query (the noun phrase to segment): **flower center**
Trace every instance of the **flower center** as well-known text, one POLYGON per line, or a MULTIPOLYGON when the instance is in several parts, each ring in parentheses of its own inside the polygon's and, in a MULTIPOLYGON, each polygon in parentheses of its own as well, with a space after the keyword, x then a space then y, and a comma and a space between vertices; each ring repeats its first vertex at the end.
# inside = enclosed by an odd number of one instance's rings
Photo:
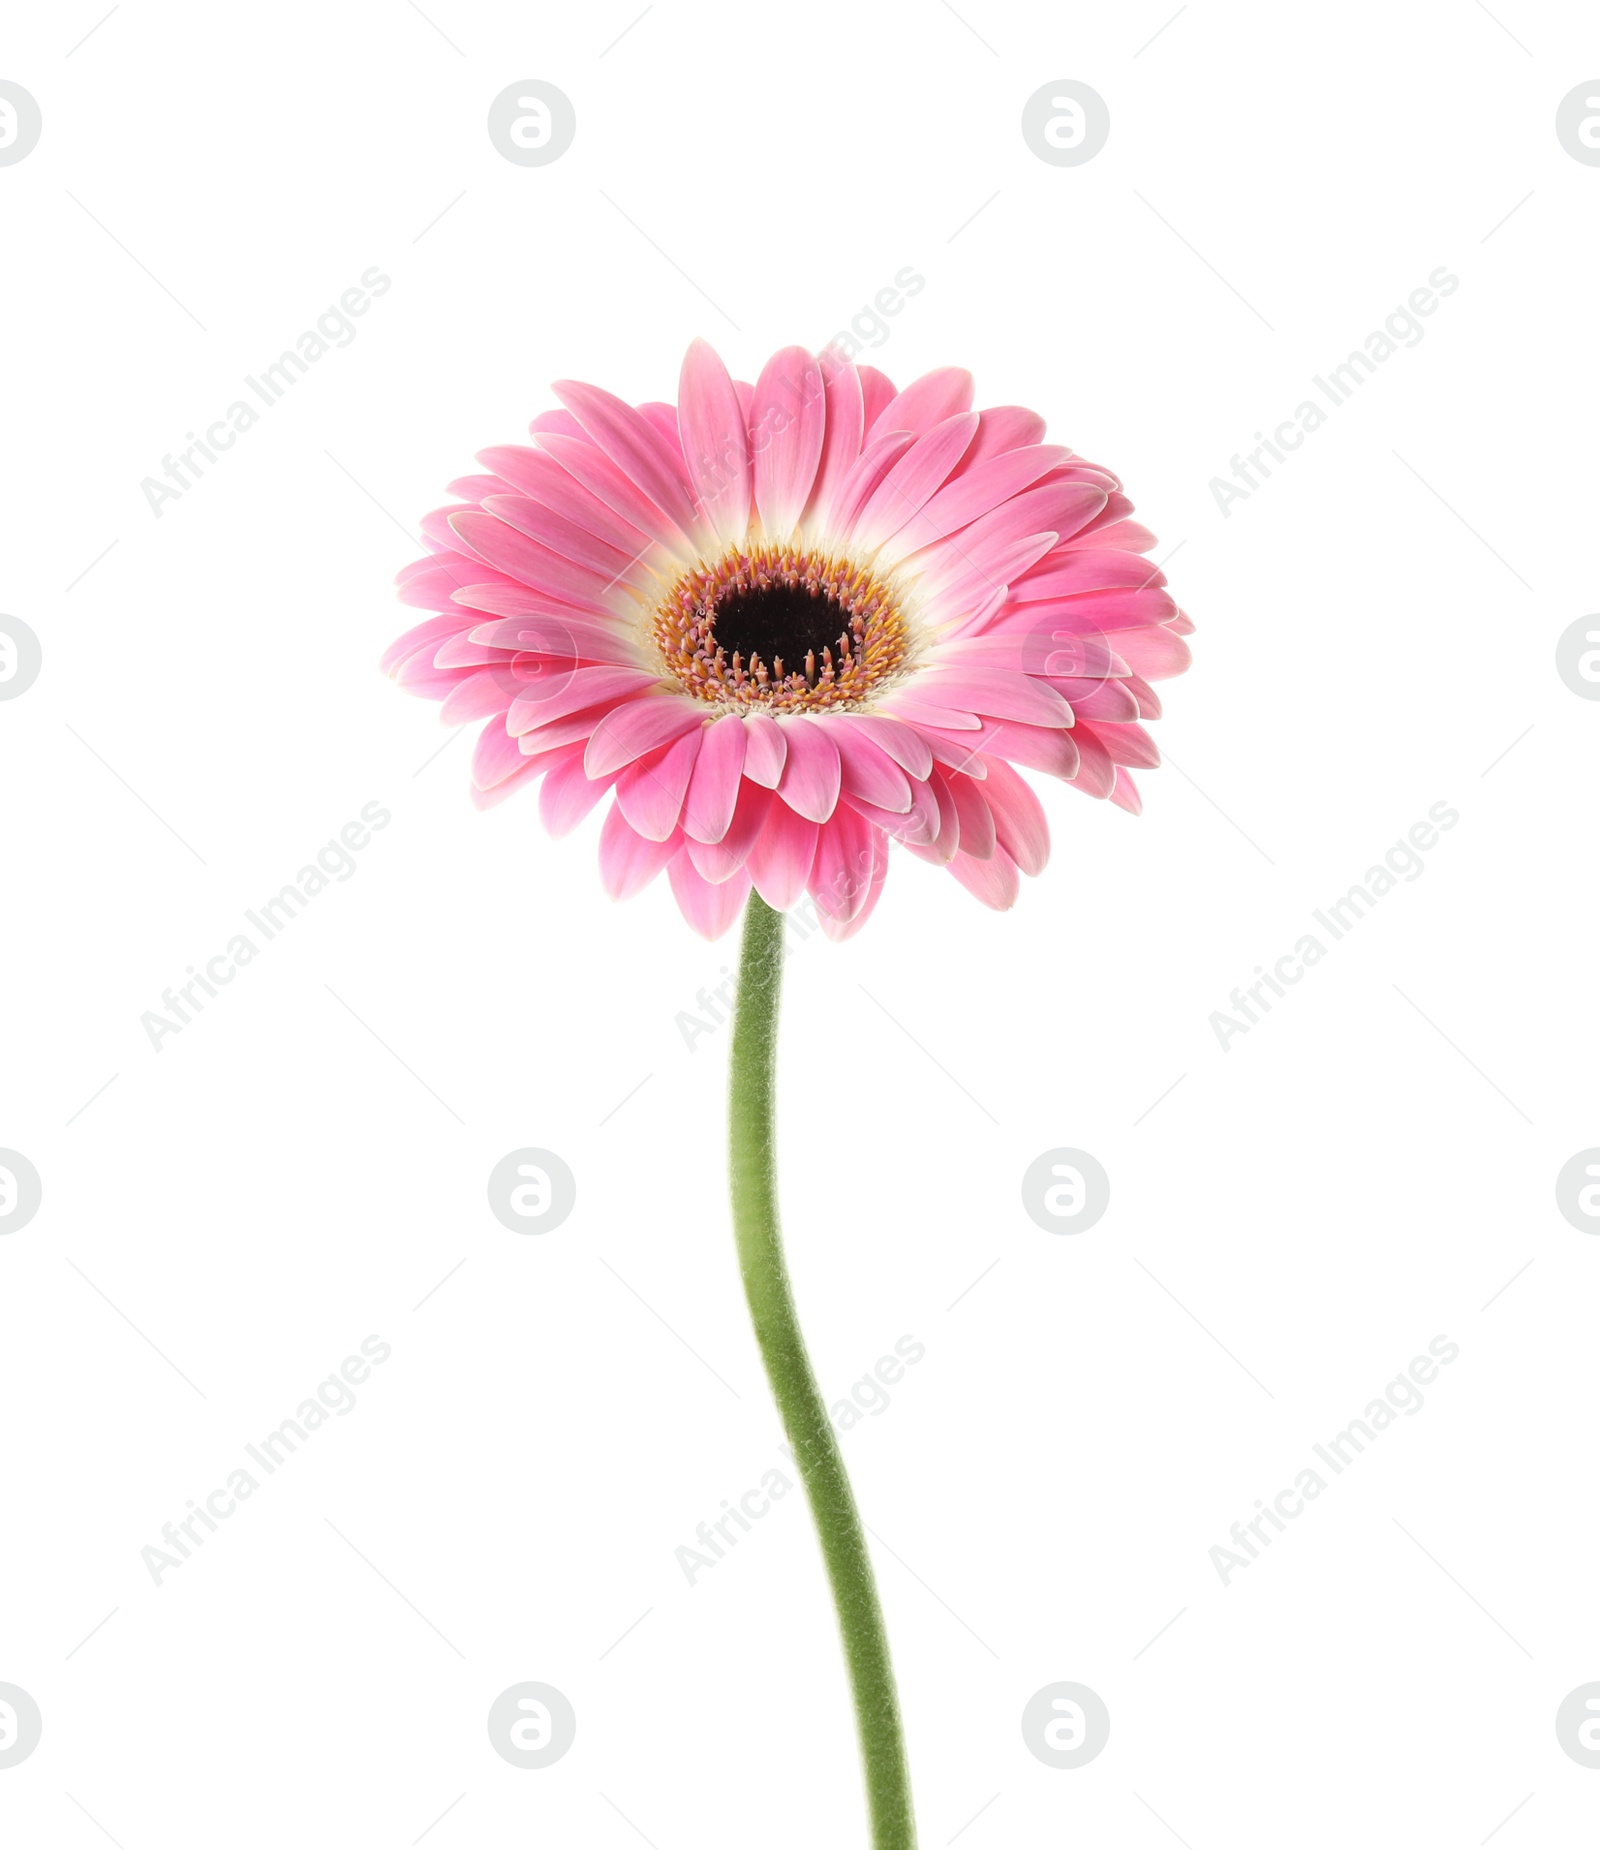
POLYGON ((879 579, 854 563, 808 549, 762 545, 732 550, 713 566, 700 565, 680 577, 657 608, 652 631, 667 663, 689 693, 710 702, 802 710, 856 705, 907 662, 909 631, 899 600, 879 579))

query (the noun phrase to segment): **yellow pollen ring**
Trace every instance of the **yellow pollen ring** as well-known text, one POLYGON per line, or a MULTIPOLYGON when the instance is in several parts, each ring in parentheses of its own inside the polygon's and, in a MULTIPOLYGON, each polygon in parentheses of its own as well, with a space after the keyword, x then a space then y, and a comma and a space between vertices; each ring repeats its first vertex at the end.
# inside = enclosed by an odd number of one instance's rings
POLYGON ((699 565, 681 575, 656 607, 650 629, 668 667, 689 693, 710 703, 789 711, 835 710, 861 704, 908 661, 910 636, 901 602, 886 585, 861 565, 817 550, 764 544, 730 550, 715 565, 699 565), (732 597, 778 588, 804 591, 837 607, 840 630, 838 640, 798 662, 747 660, 725 648, 715 634, 717 607, 732 597))

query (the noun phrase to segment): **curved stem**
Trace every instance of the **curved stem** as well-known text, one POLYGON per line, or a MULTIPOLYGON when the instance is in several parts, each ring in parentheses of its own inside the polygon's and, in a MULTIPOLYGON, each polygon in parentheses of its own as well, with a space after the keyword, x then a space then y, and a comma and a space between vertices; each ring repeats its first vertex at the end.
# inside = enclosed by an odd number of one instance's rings
POLYGON ((856 1711, 874 1850, 914 1850, 916 1839, 904 1742, 889 1649, 863 1529, 830 1418, 814 1376, 796 1313, 783 1253, 777 1203, 774 1122, 776 1044, 783 958, 783 917, 752 891, 745 916, 730 1066, 730 1176, 734 1225, 744 1287, 766 1372, 807 1493, 833 1593, 856 1711))

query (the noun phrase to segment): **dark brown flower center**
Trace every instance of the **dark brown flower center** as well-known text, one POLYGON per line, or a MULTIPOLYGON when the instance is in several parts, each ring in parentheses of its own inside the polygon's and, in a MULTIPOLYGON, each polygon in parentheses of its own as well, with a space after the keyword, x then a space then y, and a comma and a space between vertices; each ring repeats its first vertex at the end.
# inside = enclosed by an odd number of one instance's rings
POLYGON ((657 609, 653 634, 668 664, 689 692, 710 702, 804 710, 859 704, 907 659, 907 629, 898 601, 882 583, 855 564, 807 550, 763 546, 729 553, 713 567, 697 567, 680 578, 657 609))
POLYGON ((862 633, 863 622, 820 585, 780 582, 760 586, 746 585, 718 596, 705 613, 717 645, 729 659, 737 653, 753 673, 758 663, 768 666, 774 678, 781 680, 787 668, 799 668, 809 683, 816 681, 817 664, 831 656, 841 665, 862 633))

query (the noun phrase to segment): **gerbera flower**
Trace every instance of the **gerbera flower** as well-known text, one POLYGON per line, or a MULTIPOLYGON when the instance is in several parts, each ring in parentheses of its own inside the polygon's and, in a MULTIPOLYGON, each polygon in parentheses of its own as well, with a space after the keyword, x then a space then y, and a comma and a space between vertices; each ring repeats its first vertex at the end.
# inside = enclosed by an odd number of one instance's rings
POLYGON ((1016 406, 973 412, 970 375, 940 368, 899 391, 877 370, 789 347, 769 360, 754 388, 734 383, 713 350, 697 341, 684 361, 678 404, 629 405, 592 385, 557 385, 563 407, 532 420, 533 444, 482 451, 483 473, 452 484, 460 500, 423 521, 431 554, 401 572, 403 600, 433 613, 384 657, 403 686, 442 700, 446 723, 486 719, 472 765, 476 801, 486 807, 536 779, 546 826, 561 835, 609 797, 600 839, 603 881, 620 898, 666 871, 683 913, 709 938, 745 914, 729 1065, 731 1202, 740 1267, 758 1346, 818 1530, 853 1694, 874 1850, 915 1850, 912 1795, 894 1676, 866 1535, 800 1328, 779 1232, 774 1105, 784 912, 809 892, 829 936, 848 937, 874 909, 893 841, 948 870, 986 905, 1005 908, 1047 858, 1043 809, 1017 767, 1045 772, 1136 813, 1140 803, 1128 769, 1157 762, 1144 722, 1159 712, 1151 683, 1186 668, 1188 623, 1143 555, 1154 543, 1111 473, 1043 440, 1043 420, 1016 406))
POLYGON ((1131 769, 1159 762, 1144 722, 1160 712, 1151 683, 1184 671, 1190 625, 1143 554, 1154 544, 1112 472, 1043 441, 1044 420, 1015 405, 972 411, 973 378, 960 368, 936 369, 900 391, 879 371, 791 346, 771 358, 753 388, 733 381, 713 349, 697 340, 684 360, 677 404, 629 405, 593 385, 556 385, 562 406, 532 419, 533 446, 495 446, 478 455, 484 471, 450 485, 459 500, 422 521, 429 554, 400 573, 402 601, 434 613, 390 647, 383 664, 407 690, 441 700, 446 724, 485 719, 471 768, 476 803, 486 808, 537 779, 544 825, 560 836, 609 797, 600 840, 601 877, 614 898, 632 895, 665 870, 688 922, 713 939, 737 918, 752 887, 777 911, 811 894, 828 935, 847 938, 869 917, 883 884, 891 841, 948 870, 985 905, 1007 908, 1048 857, 1046 818, 1019 765, 1138 813, 1131 769))

